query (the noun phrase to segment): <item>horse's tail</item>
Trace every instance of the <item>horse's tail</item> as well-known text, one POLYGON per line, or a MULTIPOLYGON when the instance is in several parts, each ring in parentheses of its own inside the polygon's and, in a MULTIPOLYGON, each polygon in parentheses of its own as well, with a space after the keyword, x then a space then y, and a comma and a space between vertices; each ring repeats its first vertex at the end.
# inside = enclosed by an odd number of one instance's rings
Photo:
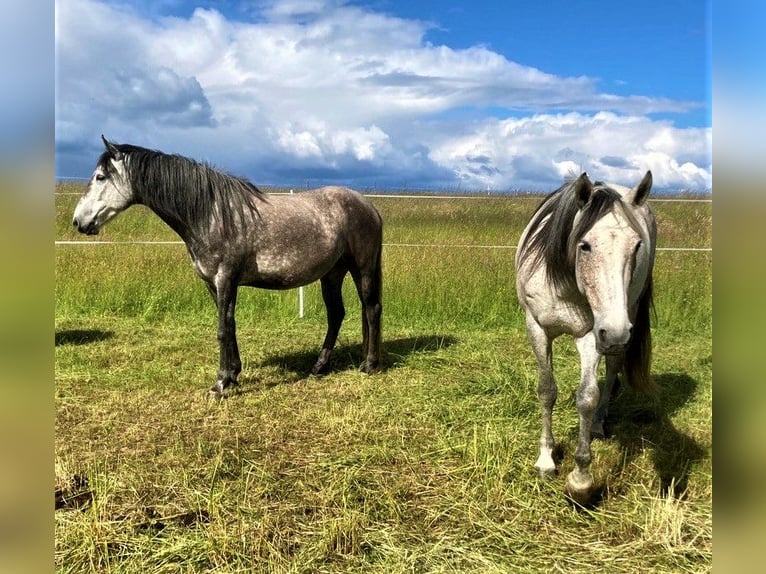
POLYGON ((376 271, 376 277, 377 283, 381 291, 381 300, 382 298, 382 287, 383 283, 382 272, 382 256, 383 246, 382 240, 378 248, 377 262, 376 271))
POLYGON ((379 227, 379 234, 377 240, 377 248, 376 261, 374 269, 374 285, 373 290, 377 305, 377 335, 374 339, 376 342, 376 347, 374 350, 375 355, 379 360, 382 352, 380 331, 381 327, 380 322, 380 318, 383 303, 382 300, 383 283, 382 266, 383 240, 382 219, 378 213, 378 218, 380 222, 379 227))
POLYGON ((633 325, 632 335, 625 352, 624 371, 629 384, 634 388, 644 392, 651 393, 656 391, 655 383, 650 376, 652 348, 650 322, 650 315, 653 308, 653 282, 651 276, 639 301, 637 313, 633 325))
POLYGON ((380 231, 377 240, 378 246, 377 244, 376 264, 374 270, 374 279, 377 291, 378 291, 378 299, 382 301, 382 287, 383 283, 382 272, 382 260, 383 244, 382 219, 379 215, 380 221, 380 231))

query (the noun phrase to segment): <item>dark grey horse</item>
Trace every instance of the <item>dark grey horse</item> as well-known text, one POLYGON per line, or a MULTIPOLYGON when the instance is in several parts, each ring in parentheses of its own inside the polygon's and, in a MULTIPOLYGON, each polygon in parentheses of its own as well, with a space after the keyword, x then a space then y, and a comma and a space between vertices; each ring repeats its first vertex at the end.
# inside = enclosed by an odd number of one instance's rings
POLYGON ((246 180, 231 176, 184 157, 126 144, 113 144, 102 137, 106 150, 99 159, 86 191, 75 208, 73 223, 81 233, 96 234, 102 225, 133 204, 142 204, 150 208, 178 234, 185 243, 197 274, 204 280, 218 307, 218 338, 220 349, 220 365, 217 382, 210 391, 219 397, 229 385, 236 384, 241 365, 235 330, 235 309, 238 286, 243 285, 271 289, 287 289, 305 285, 319 279, 327 312, 328 328, 319 357, 312 370, 315 375, 325 371, 345 314, 341 286, 346 274, 351 273, 363 307, 363 371, 371 374, 379 365, 380 356, 382 219, 376 209, 360 194, 344 187, 328 187, 293 195, 266 195, 246 180))

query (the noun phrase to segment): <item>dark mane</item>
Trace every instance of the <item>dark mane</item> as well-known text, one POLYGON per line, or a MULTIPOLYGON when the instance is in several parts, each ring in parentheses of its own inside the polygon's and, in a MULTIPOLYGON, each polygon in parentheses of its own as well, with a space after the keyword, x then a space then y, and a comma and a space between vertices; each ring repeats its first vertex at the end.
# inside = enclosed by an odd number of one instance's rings
POLYGON ((582 208, 581 216, 575 227, 574 218, 580 209, 574 180, 566 183, 547 197, 533 215, 531 224, 524 241, 519 247, 523 260, 531 258, 533 269, 545 264, 548 281, 563 293, 576 287, 575 264, 576 247, 579 240, 594 224, 617 204, 622 205, 621 195, 601 182, 596 182, 589 200, 582 208))
MULTIPOLYGON (((246 213, 257 213, 256 200, 265 197, 257 187, 245 179, 226 174, 207 165, 179 155, 165 153, 128 144, 115 144, 116 148, 124 154, 127 174, 136 202, 145 205, 153 210, 169 225, 175 230, 185 229, 195 235, 205 234, 214 219, 219 223, 225 236, 235 233, 246 213)), ((113 173, 109 153, 104 151, 97 164, 108 173, 113 173)))

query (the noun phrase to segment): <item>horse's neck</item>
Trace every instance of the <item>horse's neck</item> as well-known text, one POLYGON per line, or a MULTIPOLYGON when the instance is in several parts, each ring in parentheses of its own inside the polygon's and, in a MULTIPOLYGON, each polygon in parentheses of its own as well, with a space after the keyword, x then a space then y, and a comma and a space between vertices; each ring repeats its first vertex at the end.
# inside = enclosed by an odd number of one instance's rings
POLYGON ((172 213, 168 210, 163 209, 161 205, 150 198, 143 198, 140 202, 151 210, 164 222, 186 243, 194 242, 196 238, 189 223, 180 219, 177 215, 172 213))
POLYGON ((165 216, 155 211, 164 222, 175 231, 184 242, 188 244, 195 240, 195 236, 188 225, 178 219, 165 216))

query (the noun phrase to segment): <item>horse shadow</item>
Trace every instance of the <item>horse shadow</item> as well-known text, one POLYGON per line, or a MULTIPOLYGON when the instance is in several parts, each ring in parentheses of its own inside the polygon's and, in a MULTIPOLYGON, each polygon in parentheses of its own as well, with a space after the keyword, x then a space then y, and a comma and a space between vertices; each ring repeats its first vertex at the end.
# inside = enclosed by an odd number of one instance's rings
MULTIPOLYGON (((451 347, 457 343, 458 339, 450 335, 440 335, 422 335, 383 341, 382 346, 381 359, 379 371, 384 372, 398 368, 405 364, 409 357, 416 354, 431 353, 451 347)), ((277 353, 269 356, 260 363, 261 366, 277 367, 284 371, 292 373, 296 376, 296 381, 307 377, 316 361, 318 352, 315 348, 286 353, 277 353)), ((357 369, 362 365, 363 357, 361 344, 341 344, 334 348, 327 374, 357 369)))
POLYGON ((696 440, 675 427, 670 418, 694 396, 698 383, 686 374, 668 373, 653 377, 658 391, 652 395, 635 392, 622 393, 610 408, 605 424, 607 437, 617 441, 625 459, 624 464, 628 464, 642 453, 649 444, 648 451, 655 470, 660 479, 661 491, 664 496, 682 497, 687 487, 690 468, 697 462, 707 457, 707 450, 696 440))
POLYGON ((83 345, 106 340, 114 336, 113 331, 106 331, 98 329, 67 329, 55 332, 55 346, 68 345, 83 345))

